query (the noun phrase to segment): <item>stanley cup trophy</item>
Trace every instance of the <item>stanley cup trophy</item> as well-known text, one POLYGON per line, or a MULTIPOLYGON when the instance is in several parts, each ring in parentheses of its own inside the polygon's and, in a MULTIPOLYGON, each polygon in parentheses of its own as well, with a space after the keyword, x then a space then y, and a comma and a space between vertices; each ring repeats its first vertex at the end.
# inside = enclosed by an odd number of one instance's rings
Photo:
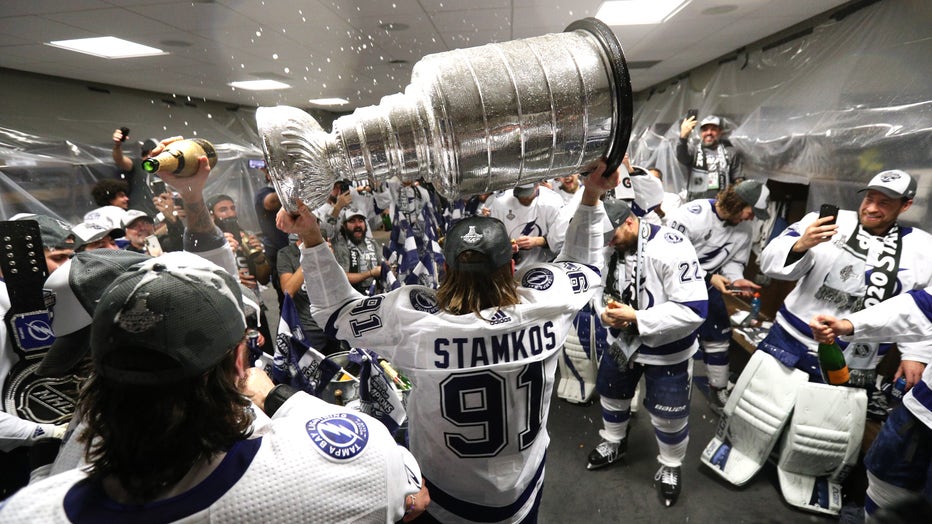
POLYGON ((424 56, 413 68, 412 79, 405 92, 384 97, 377 106, 364 107, 336 120, 330 134, 301 109, 284 106, 258 108, 257 123, 270 174, 285 209, 295 214, 299 198, 313 209, 324 202, 335 181, 340 179, 382 181, 396 175, 402 180, 426 179, 450 198, 493 191, 590 170, 593 162, 605 158, 610 174, 621 162, 631 133, 632 99, 630 79, 622 49, 610 28, 593 17, 573 22, 564 32, 424 56))

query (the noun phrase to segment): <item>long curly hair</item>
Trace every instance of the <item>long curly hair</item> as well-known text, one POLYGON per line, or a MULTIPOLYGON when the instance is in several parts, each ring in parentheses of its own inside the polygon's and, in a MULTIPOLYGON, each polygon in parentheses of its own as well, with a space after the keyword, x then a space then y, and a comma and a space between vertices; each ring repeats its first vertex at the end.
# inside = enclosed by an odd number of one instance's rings
POLYGON ((745 202, 738 195, 735 190, 738 184, 732 184, 719 192, 716 199, 723 214, 722 218, 727 220, 730 219, 736 219, 749 204, 745 202))
MULTIPOLYGON (((481 314, 482 310, 493 307, 505 307, 519 303, 517 285, 512 272, 511 264, 506 264, 489 273, 467 272, 448 269, 437 291, 437 298, 439 306, 442 310, 458 315, 473 313, 486 320, 481 314)), ((464 251, 458 256, 458 261, 469 263, 485 260, 486 256, 475 251, 464 251)))
POLYGON ((207 460, 219 452, 228 450, 236 442, 249 437, 253 418, 249 401, 237 388, 236 360, 238 353, 238 345, 221 363, 201 376, 162 386, 141 386, 121 384, 95 374, 90 377, 80 392, 79 407, 87 426, 81 435, 86 459, 91 466, 90 477, 98 480, 110 476, 115 477, 123 489, 138 503, 150 501, 182 479, 196 463, 207 460))

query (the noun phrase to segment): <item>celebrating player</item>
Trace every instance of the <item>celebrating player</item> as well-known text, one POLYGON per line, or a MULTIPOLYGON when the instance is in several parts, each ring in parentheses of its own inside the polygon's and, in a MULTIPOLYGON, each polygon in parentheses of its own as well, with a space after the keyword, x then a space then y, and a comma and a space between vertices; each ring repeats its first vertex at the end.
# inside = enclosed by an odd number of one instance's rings
POLYGON ((383 295, 364 297, 352 289, 325 243, 313 215, 302 205, 297 216, 279 212, 278 225, 283 231, 299 233, 304 243, 302 263, 314 317, 352 345, 371 348, 385 354, 416 383, 407 405, 410 422, 410 449, 420 462, 432 500, 428 515, 445 522, 515 522, 536 520, 544 474, 544 458, 549 439, 546 426, 558 352, 577 310, 588 301, 600 281, 592 267, 600 267, 604 211, 598 198, 618 183, 618 173, 604 178, 605 163, 600 163, 587 179, 581 203, 569 227, 566 244, 554 263, 532 264, 514 276, 511 241, 501 221, 487 217, 469 217, 457 223, 447 234, 443 249, 448 270, 438 291, 421 286, 408 286, 383 295))

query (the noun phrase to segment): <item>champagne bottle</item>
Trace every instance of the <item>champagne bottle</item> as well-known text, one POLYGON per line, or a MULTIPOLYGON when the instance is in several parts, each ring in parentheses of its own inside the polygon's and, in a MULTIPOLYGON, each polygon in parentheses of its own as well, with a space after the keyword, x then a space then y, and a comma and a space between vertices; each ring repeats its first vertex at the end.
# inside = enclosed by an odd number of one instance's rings
POLYGON ((849 370, 841 349, 835 341, 830 344, 820 343, 818 347, 818 359, 823 380, 826 384, 835 385, 844 385, 848 383, 849 379, 849 370))
POLYGON ((197 138, 177 141, 170 144, 159 155, 142 161, 142 168, 150 174, 159 171, 168 172, 180 177, 186 177, 193 176, 197 171, 199 165, 197 159, 201 156, 206 156, 212 169, 216 164, 217 158, 214 146, 206 140, 197 138))

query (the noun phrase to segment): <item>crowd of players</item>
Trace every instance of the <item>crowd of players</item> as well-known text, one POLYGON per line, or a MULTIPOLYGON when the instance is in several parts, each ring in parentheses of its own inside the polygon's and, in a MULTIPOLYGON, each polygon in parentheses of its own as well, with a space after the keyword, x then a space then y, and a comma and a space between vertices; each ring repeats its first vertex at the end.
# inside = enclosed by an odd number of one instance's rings
MULTIPOLYGON (((582 404, 599 394, 604 425, 587 461, 590 469, 608 466, 624 456, 639 383, 644 377, 643 404, 656 431, 658 471, 653 479, 662 505, 674 505, 683 487, 681 471, 689 438, 689 407, 694 361, 704 361, 713 410, 724 416, 720 432, 703 453, 703 462, 728 481, 740 486, 759 470, 784 430, 791 436, 812 420, 797 420, 793 408, 821 395, 816 345, 841 335, 849 366, 864 380, 839 394, 842 404, 821 407, 807 447, 786 438, 779 463, 783 493, 791 505, 836 514, 840 505, 819 491, 843 481, 860 444, 866 398, 877 384, 873 371, 894 341, 904 356, 894 378, 906 378, 904 406, 894 411, 864 462, 868 470, 867 513, 878 514, 923 489, 927 480, 932 432, 928 339, 932 269, 920 255, 929 234, 897 223, 916 195, 916 180, 902 170, 883 171, 864 187, 861 208, 825 218, 810 212, 767 244, 758 260, 765 275, 799 282, 778 312, 772 329, 735 385, 729 390, 728 345, 732 331, 724 296, 748 297, 761 287, 744 276, 753 238, 751 220, 769 218, 767 184, 741 178, 737 156, 720 143, 722 119, 704 118, 697 147, 685 144, 697 121, 685 120, 678 154, 696 198, 666 193, 658 171, 625 164, 612 174, 601 161, 579 174, 449 203, 426 182, 391 181, 360 187, 338 180, 323 207, 287 214, 270 187, 254 199, 262 231, 257 236, 238 227, 233 197, 202 194, 210 169, 204 158, 195 177, 182 179, 159 173, 174 192, 137 188, 156 209, 129 209, 131 186, 107 181, 96 190, 97 207, 74 227, 36 214, 13 218, 38 220, 55 297, 51 322, 57 340, 38 358, 23 351, 25 343, 3 330, 4 380, 28 362, 36 376, 77 381, 75 417, 38 422, 7 393, 0 423, 4 460, 34 482, 0 505, 0 520, 66 522, 158 514, 160 520, 194 519, 292 521, 535 522, 544 480, 549 404, 559 365, 558 396, 582 404), (409 420, 402 447, 375 418, 326 403, 250 367, 244 334, 254 328, 270 354, 273 342, 257 291, 267 284, 296 303, 306 341, 326 355, 349 347, 367 347, 386 357, 415 384, 405 404, 409 420), (36 469, 11 450, 53 448, 54 461, 36 469), (282 502, 280 479, 287 477, 290 502, 282 502), (343 496, 343 482, 354 484, 354 498, 343 496), (382 246, 371 232, 382 229, 388 238, 382 246), (831 410, 848 410, 847 417, 824 416, 831 410)), ((155 155, 174 138, 145 144, 143 156, 155 155)), ((130 160, 116 153, 124 137, 114 132, 114 161, 130 160)), ((8 496, 23 479, 10 477, 8 496)))

